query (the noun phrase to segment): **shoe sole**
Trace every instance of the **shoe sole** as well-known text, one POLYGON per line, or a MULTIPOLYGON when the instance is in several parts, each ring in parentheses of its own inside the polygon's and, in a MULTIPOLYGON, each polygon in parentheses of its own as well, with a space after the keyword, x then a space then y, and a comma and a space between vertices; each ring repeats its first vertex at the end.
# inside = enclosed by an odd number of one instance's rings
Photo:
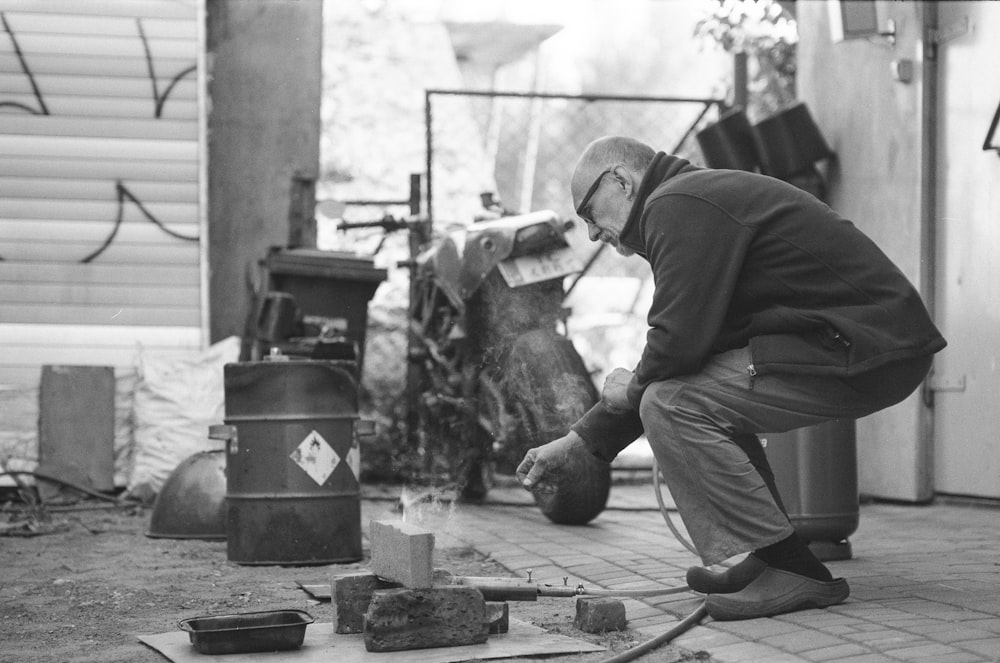
POLYGON ((822 587, 812 588, 801 591, 792 592, 785 596, 770 600, 749 602, 736 600, 725 594, 710 595, 706 600, 705 606, 710 616, 718 621, 744 620, 772 616, 800 610, 825 608, 842 602, 848 598, 850 590, 846 580, 840 579, 828 583, 824 583, 822 587))

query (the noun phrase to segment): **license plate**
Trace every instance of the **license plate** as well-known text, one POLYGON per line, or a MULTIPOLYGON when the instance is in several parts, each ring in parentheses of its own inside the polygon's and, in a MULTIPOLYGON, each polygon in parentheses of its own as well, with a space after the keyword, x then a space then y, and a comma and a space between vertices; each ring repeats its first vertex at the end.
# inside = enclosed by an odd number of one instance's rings
POLYGON ((498 267, 508 286, 516 287, 565 276, 582 270, 582 264, 570 247, 564 247, 551 252, 518 257, 505 260, 499 263, 498 267))

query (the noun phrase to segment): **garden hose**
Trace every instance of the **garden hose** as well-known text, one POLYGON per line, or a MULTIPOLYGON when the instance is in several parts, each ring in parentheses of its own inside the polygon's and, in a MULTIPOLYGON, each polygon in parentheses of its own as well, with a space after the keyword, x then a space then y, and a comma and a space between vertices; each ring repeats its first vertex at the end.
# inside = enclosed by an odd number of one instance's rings
POLYGON ((669 630, 638 645, 604 660, 600 663, 626 663, 667 643, 699 623, 707 614, 707 610, 703 601, 698 608, 669 630))
POLYGON ((680 543, 690 552, 696 556, 700 556, 695 548, 680 532, 674 524, 669 515, 668 510, 662 498, 661 489, 660 473, 655 456, 652 460, 652 471, 654 491, 661 514, 670 530, 679 543, 680 543))

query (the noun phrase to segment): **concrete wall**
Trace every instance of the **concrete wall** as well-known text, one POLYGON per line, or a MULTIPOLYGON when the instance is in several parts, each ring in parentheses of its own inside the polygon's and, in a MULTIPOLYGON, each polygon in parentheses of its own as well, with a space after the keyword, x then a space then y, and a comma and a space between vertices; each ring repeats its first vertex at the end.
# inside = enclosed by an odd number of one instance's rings
POLYGON ((210 336, 212 342, 234 334, 243 335, 251 301, 247 276, 270 246, 288 244, 288 222, 293 177, 317 178, 319 166, 322 28, 322 2, 291 0, 210 0, 207 4, 207 31, 209 114, 208 120, 209 280, 210 336))
MULTIPOLYGON (((837 156, 829 171, 829 203, 872 237, 918 287, 925 281, 927 264, 922 264, 921 182, 923 90, 921 74, 922 3, 878 2, 880 21, 895 20, 898 34, 895 45, 879 37, 833 43, 830 34, 827 2, 797 2, 796 8, 800 34, 798 79, 799 97, 806 102, 837 156), (893 79, 893 62, 910 61, 913 66, 913 80, 907 83, 893 79)), ((906 500, 929 500, 932 489, 925 422, 927 415, 918 393, 903 403, 858 422, 859 487, 862 494, 906 500)))

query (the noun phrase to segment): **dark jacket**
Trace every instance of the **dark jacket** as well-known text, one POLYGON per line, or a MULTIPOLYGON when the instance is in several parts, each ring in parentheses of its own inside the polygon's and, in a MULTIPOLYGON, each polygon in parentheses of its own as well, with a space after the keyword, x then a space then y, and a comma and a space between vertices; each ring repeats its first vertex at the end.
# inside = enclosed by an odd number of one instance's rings
POLYGON ((682 159, 659 152, 645 174, 619 240, 650 262, 655 288, 648 318, 647 342, 627 393, 633 411, 613 414, 599 404, 573 426, 596 454, 609 460, 643 432, 637 411, 643 391, 650 383, 697 372, 711 355, 748 345, 752 360, 747 373, 804 373, 847 377, 857 375, 893 361, 932 354, 946 345, 914 287, 884 253, 857 228, 812 195, 780 180, 744 171, 701 169, 682 159))

